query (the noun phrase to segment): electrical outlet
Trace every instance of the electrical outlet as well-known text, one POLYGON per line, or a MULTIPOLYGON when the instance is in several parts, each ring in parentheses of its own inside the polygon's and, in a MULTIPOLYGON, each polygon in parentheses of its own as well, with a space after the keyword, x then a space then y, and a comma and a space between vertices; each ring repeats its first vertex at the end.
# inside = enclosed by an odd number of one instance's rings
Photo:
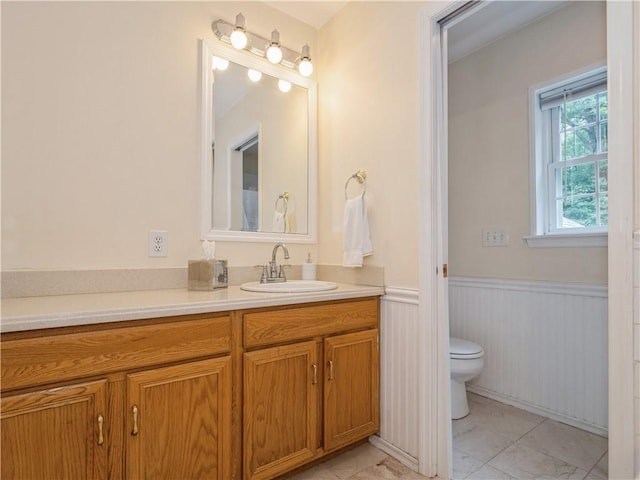
POLYGON ((168 231, 150 230, 148 237, 148 257, 167 257, 168 241, 168 231))
POLYGON ((509 233, 507 229, 499 228, 493 228, 489 229, 483 229, 482 234, 482 246, 488 247, 507 246, 509 242, 509 233))

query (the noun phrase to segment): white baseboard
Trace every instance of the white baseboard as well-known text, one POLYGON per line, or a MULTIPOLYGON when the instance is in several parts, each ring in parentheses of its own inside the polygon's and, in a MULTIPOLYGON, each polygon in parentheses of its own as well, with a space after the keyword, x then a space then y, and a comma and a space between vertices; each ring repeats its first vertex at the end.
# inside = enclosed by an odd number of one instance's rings
POLYGON ((502 394, 469 384, 467 384, 467 391, 507 404, 528 412, 545 417, 601 436, 608 438, 608 430, 596 425, 586 422, 582 422, 572 417, 561 415, 556 412, 518 400, 502 394))
POLYGON ((373 435, 369 437, 369 442, 377 448, 381 450, 397 460, 404 465, 416 472, 418 472, 419 466, 418 460, 384 440, 377 435, 373 435))

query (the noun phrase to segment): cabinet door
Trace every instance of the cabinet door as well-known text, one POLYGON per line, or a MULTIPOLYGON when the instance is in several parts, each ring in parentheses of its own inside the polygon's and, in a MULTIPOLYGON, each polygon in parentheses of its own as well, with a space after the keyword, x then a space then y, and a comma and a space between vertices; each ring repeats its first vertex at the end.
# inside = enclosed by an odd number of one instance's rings
POLYGON ((230 476, 231 410, 231 357, 223 357, 159 368, 127 375, 127 396, 128 418, 126 422, 127 449, 126 453, 127 475, 129 479, 212 479, 227 480, 230 476))
POLYGON ((314 458, 316 453, 318 410, 318 371, 316 342, 311 341, 260 350, 244 354, 244 479, 270 479, 314 458))
POLYGON ((326 338, 325 340, 324 360, 325 364, 324 418, 325 450, 331 451, 363 438, 379 430, 379 352, 378 329, 326 338))
POLYGON ((6 479, 95 479, 106 478, 106 452, 108 439, 106 432, 106 380, 81 383, 18 395, 3 397, 1 401, 1 478, 6 479))

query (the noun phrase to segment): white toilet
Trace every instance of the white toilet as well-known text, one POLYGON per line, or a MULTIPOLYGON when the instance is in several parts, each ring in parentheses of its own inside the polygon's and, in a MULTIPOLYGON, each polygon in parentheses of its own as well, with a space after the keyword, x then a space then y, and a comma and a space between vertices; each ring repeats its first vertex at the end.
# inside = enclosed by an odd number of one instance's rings
POLYGON ((479 375, 484 365, 484 352, 481 346, 469 341, 453 337, 450 337, 450 360, 451 382, 451 411, 452 419, 459 419, 469 414, 469 408, 467 398, 465 383, 479 375))

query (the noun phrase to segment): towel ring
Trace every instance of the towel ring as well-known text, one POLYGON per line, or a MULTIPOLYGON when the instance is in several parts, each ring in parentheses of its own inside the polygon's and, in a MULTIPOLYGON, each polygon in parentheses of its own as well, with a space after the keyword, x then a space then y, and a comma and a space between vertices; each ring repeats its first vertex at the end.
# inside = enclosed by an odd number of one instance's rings
POLYGON ((285 214, 287 213, 288 205, 288 201, 290 196, 289 192, 285 192, 281 194, 280 194, 276 200, 275 203, 275 210, 278 211, 278 205, 280 201, 281 199, 282 201, 283 210, 282 213, 285 214))
MULTIPOLYGON (((355 179, 359 184, 364 185, 366 182, 367 175, 365 170, 361 169, 360 169, 349 177, 346 182, 345 185, 345 199, 348 199, 347 188, 349 184, 349 182, 353 179, 355 179)), ((366 186, 363 186, 363 192, 366 192, 366 186)))

